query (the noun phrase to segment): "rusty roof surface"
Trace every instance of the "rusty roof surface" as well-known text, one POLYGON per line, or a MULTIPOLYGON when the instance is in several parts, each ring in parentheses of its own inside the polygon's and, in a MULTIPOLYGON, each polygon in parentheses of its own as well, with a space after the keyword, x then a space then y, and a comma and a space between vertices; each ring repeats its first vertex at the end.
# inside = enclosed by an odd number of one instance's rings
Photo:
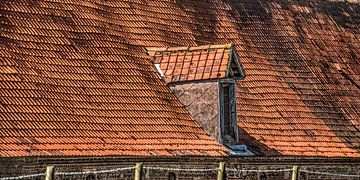
POLYGON ((0 4, 1 23, 0 56, 1 73, 0 90, 0 144, 2 156, 50 155, 106 155, 110 154, 137 155, 221 154, 224 150, 203 132, 161 80, 145 55, 144 47, 191 46, 234 43, 247 76, 244 80, 238 81, 237 102, 240 137, 241 142, 248 145, 259 154, 272 155, 319 156, 341 156, 354 157, 359 156, 360 136, 359 128, 360 120, 360 29, 360 5, 319 0, 296 1, 292 0, 269 0, 213 1, 209 2, 185 0, 180 3, 173 1, 115 1, 59 0, 34 1, 2 0, 0 4))
POLYGON ((188 46, 180 47, 147 47, 147 52, 153 64, 158 66, 160 74, 164 77, 166 83, 189 82, 230 78, 238 79, 243 77, 243 72, 242 74, 240 63, 234 50, 233 44, 220 45, 205 45, 192 47, 188 46))

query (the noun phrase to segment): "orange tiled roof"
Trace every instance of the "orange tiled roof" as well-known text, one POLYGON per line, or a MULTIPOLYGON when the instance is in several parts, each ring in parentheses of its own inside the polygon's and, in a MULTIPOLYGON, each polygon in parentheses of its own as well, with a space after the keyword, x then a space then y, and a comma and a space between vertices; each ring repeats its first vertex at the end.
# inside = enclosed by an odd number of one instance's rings
POLYGON ((233 44, 226 44, 224 45, 207 45, 192 47, 187 46, 183 47, 150 47, 146 48, 150 57, 155 65, 159 65, 160 71, 165 78, 166 83, 172 83, 190 81, 220 79, 230 77, 239 79, 243 76, 237 56, 236 52, 234 51, 233 44))
POLYGON ((210 2, 185 0, 180 3, 173 1, 76 1, 62 0, 30 1, 1 0, 0 5, 1 21, 0 52, 1 77, 0 126, 2 156, 14 156, 44 154, 102 155, 107 154, 195 154, 199 153, 218 154, 222 149, 204 134, 182 106, 164 85, 148 61, 142 48, 153 46, 196 46, 204 44, 223 44, 233 41, 246 74, 245 80, 238 81, 237 106, 241 141, 260 154, 311 156, 359 156, 360 136, 359 130, 360 120, 360 43, 359 5, 318 0, 297 1, 293 0, 259 1, 255 0, 225 1, 216 0, 210 2))
MULTIPOLYGON (((119 31, 120 21, 114 22, 114 18, 120 18, 109 13, 107 9, 96 2, 80 1, 16 1, 6 0, 0 2, 0 20, 1 24, 0 51, 0 156, 40 156, 44 155, 77 156, 127 155, 144 156, 203 155, 225 155, 226 150, 207 135, 160 79, 140 47, 134 45, 119 31)), ((127 3, 117 2, 114 6, 121 6, 127 3)))

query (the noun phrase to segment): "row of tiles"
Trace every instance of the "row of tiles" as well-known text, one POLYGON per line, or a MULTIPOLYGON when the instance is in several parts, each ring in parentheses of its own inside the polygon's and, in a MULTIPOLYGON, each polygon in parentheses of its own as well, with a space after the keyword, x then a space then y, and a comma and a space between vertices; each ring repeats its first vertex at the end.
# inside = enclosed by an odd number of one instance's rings
MULTIPOLYGON (((348 43, 356 42, 356 38, 351 31, 347 32, 338 27, 334 28, 335 24, 330 24, 318 23, 317 18, 309 18, 309 20, 292 18, 297 21, 277 20, 269 15, 267 23, 259 19, 263 14, 263 10, 278 11, 283 17, 290 16, 289 19, 293 15, 284 13, 282 8, 269 8, 271 3, 260 5, 256 2, 248 2, 249 6, 242 6, 245 4, 231 4, 233 9, 234 14, 244 14, 249 13, 245 20, 243 16, 232 15, 235 17, 230 19, 230 14, 223 5, 216 7, 210 7, 216 11, 206 11, 202 14, 191 14, 196 18, 181 18, 191 15, 190 11, 182 10, 178 8, 173 8, 177 4, 169 3, 173 6, 169 8, 159 8, 161 5, 154 2, 155 5, 149 6, 135 4, 133 12, 127 10, 129 8, 118 8, 118 11, 123 10, 127 13, 134 13, 132 16, 127 16, 122 21, 117 13, 110 12, 110 15, 105 14, 106 10, 95 5, 97 3, 88 2, 89 5, 82 5, 72 6, 80 9, 74 16, 80 17, 73 21, 73 22, 80 27, 84 24, 83 29, 71 27, 72 22, 65 23, 58 19, 63 14, 68 14, 61 7, 60 10, 54 10, 47 8, 33 8, 30 13, 24 13, 20 11, 29 11, 23 6, 17 7, 18 3, 14 3, 8 8, 15 9, 13 13, 8 12, 10 18, 10 22, 18 27, 6 26, 8 32, 17 33, 21 34, 25 32, 34 35, 31 41, 37 41, 42 42, 37 34, 51 35, 52 29, 62 29, 61 33, 74 32, 85 32, 82 34, 91 34, 95 31, 100 37, 109 38, 109 34, 112 34, 125 44, 129 43, 137 45, 148 46, 154 45, 163 46, 167 44, 194 45, 200 42, 230 41, 233 40, 238 44, 242 45, 240 55, 254 56, 246 51, 261 52, 266 57, 264 61, 276 58, 280 59, 290 64, 292 62, 285 60, 288 58, 300 59, 292 56, 300 53, 306 55, 316 55, 315 57, 322 60, 325 51, 316 46, 308 46, 302 49, 307 52, 296 51, 291 46, 289 49, 281 48, 283 40, 293 42, 297 35, 301 35, 306 39, 305 41, 316 39, 319 43, 327 39, 335 44, 339 44, 332 50, 332 56, 340 55, 351 58, 350 52, 340 53, 342 49, 350 49, 342 42, 343 37, 348 43), (295 34, 291 34, 297 25, 292 24, 297 23, 309 32, 305 34, 301 32, 295 34), (87 13, 88 9, 87 6, 94 6, 93 8, 102 10, 99 12, 87 13), (210 29, 210 24, 214 24, 212 19, 220 19, 214 27, 223 27, 210 29), (25 26, 44 27, 43 29, 34 31, 31 27, 27 30, 25 26), (19 16, 25 20, 39 18, 34 22, 27 23, 20 19, 19 16), (41 15, 50 13, 54 11, 55 15, 53 19, 45 15, 41 15), (257 43, 263 39, 270 39, 271 42, 257 43), (225 35, 224 30, 238 33, 225 35), (195 30, 197 25, 202 25, 202 30, 195 30), (167 33, 172 36, 167 38, 160 34, 165 34, 167 33), (56 25, 47 22, 57 20, 56 25), (310 29, 324 29, 321 31, 313 31, 310 29), (140 20, 135 23, 127 20, 140 20), (124 29, 120 29, 118 25, 123 25, 124 29), (293 28, 289 32, 286 27, 293 28), (181 31, 185 33, 173 34, 181 31), (332 30, 326 31, 327 27, 332 30), (128 28, 130 27, 140 27, 138 28, 128 28), (127 36, 128 40, 123 39, 127 36), (304 20, 309 23, 303 23, 304 20), (54 27, 45 27, 49 25, 54 27), (332 32, 333 36, 328 34, 332 32), (236 18, 240 20, 233 20, 236 18)), ((269 95, 272 88, 260 88, 254 89, 258 81, 267 82, 266 79, 257 79, 251 74, 271 74, 270 70, 263 73, 261 68, 251 71, 249 64, 256 62, 253 57, 248 64, 244 64, 245 71, 249 66, 248 76, 250 80, 253 76, 252 84, 239 83, 239 88, 249 88, 249 97, 243 96, 239 93, 239 99, 243 99, 246 101, 239 101, 239 106, 248 106, 254 101, 259 102, 261 98, 268 98, 257 95, 262 92, 263 96, 267 95, 271 98, 285 97, 289 98, 285 92, 277 91, 278 95, 269 95)), ((279 140, 283 137, 284 133, 258 128, 257 124, 260 118, 268 119, 269 125, 274 116, 269 116, 265 113, 257 111, 252 111, 252 114, 247 114, 240 111, 238 114, 249 118, 249 123, 239 124, 245 129, 254 137, 263 143, 268 145, 268 141, 262 141, 258 134, 273 134, 272 138, 269 135, 266 139, 279 140), (251 118, 253 115, 258 118, 251 118)), ((19 45, 13 53, 21 55, 22 51, 29 55, 35 56, 39 59, 45 56, 56 59, 61 55, 57 53, 48 53, 37 49, 51 49, 38 46, 33 46, 29 44, 29 48, 20 48, 26 46, 28 35, 14 35, 14 40, 23 42, 26 44, 19 45)), ((282 150, 283 154, 305 153, 320 154, 327 151, 322 149, 315 151, 306 150, 305 152, 299 149, 281 149, 281 145, 272 145, 271 147, 275 149, 282 150)), ((114 53, 127 58, 133 54, 132 50, 122 51, 112 51, 104 56, 105 50, 99 49, 98 55, 111 58, 114 53)), ((90 51, 85 53, 79 52, 77 53, 72 50, 65 50, 71 55, 70 59, 90 59, 95 57, 88 56, 90 51)), ((69 43, 66 38, 60 36, 61 38, 49 38, 44 41, 53 44, 69 43)), ((190 4, 183 4, 189 7, 202 8, 205 4, 194 2, 190 4)), ((147 92, 140 90, 136 96, 146 96, 153 97, 158 99, 158 96, 150 96, 147 92)), ((298 120, 308 115, 306 114, 299 114, 293 124, 302 124, 298 120)), ((301 79, 298 74, 284 74, 283 77, 291 77, 295 79, 301 79)), ((328 141, 328 139, 319 139, 312 144, 323 146, 327 146, 319 143, 328 141)), ((81 39, 90 40, 95 36, 80 36, 81 39)), ((136 51, 138 55, 129 57, 143 57, 144 52, 136 51)), ((321 12, 317 14, 323 14, 324 19, 331 19, 328 14, 321 12)), ((307 6, 316 9, 316 4, 303 3, 307 6)), ((331 117, 326 116, 322 116, 326 122, 332 121, 331 117)), ((21 61, 25 57, 12 55, 9 56, 15 56, 17 61, 21 61)), ((356 139, 350 139, 350 147, 354 146, 356 139)), ((286 64, 281 64, 278 70, 285 69, 286 64)), ((134 84, 134 85, 143 87, 143 81, 134 84)), ((287 136, 287 140, 295 139, 297 137, 287 136)), ((289 79, 283 79, 279 82, 289 82, 289 79)), ((68 87, 76 86, 77 81, 72 85, 68 84, 68 87)), ((304 94, 300 91, 294 91, 295 94, 304 94)), ((151 104, 159 102, 155 100, 147 103, 151 104)), ((137 114, 131 114, 131 116, 138 118, 137 114)), ((308 128, 300 127, 306 129, 314 129, 310 125, 308 128)), ((311 98, 315 98, 320 95, 315 94, 311 98)), ((345 102, 351 102, 350 99, 344 99, 345 102)), ((325 103, 332 102, 332 101, 326 99, 325 103)), ((154 75, 150 75, 150 79, 154 79, 154 75)), ((6 86, 6 88, 16 87, 18 86, 6 86)), ((83 47, 79 42, 76 46, 83 47)), ((113 116, 104 114, 104 117, 108 117, 113 116)), ((42 90, 51 88, 45 86, 42 90)), ((310 118, 304 118, 308 123, 310 118)), ((259 84, 259 86, 266 86, 266 84, 259 84)), ((31 136, 37 132, 30 132, 31 136)), ((127 88, 118 86, 118 89, 127 88)), ((113 43, 114 47, 120 45, 113 43)), ((127 49, 120 46, 119 49, 127 49)), ((35 78, 34 81, 42 81, 35 78)), ((129 81, 137 81, 130 78, 129 81)), ((107 89, 110 85, 104 85, 107 89)), ((275 101, 270 103, 277 105, 275 101)), ((109 68, 102 65, 99 67, 109 68)), ((180 109, 176 107, 171 107, 178 110, 180 109)), ((300 44, 304 43, 296 40, 300 44)), ((49 79, 49 81, 54 81, 54 79, 49 79)), ((113 97, 121 99, 123 97, 113 97)), ((284 118, 279 115, 279 119, 284 118)), ((95 121, 100 121, 97 117, 95 121)), ((150 122, 150 117, 146 119, 150 122)), ((345 118, 343 122, 348 122, 345 118)), ((308 134, 307 138, 312 138, 308 134)), ((158 112, 159 116, 163 113, 158 112)), ((151 88, 160 88, 154 86, 151 88)), ((40 87, 34 87, 35 90, 40 87)), ((321 74, 325 73, 320 70, 321 74)), ((86 85, 85 83, 78 86, 86 85)), ((294 11, 298 11, 295 7, 294 11)), ((338 88, 340 92, 342 88, 338 88)))

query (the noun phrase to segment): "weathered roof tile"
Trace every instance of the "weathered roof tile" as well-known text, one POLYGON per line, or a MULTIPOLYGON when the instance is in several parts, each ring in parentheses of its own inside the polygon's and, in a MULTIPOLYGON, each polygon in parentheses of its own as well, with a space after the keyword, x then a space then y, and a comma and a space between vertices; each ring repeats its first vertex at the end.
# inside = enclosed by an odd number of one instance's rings
MULTIPOLYGON (((140 47, 130 43, 119 32, 121 22, 114 24, 112 18, 123 19, 109 14, 108 10, 103 9, 95 2, 43 1, 0 1, 1 22, 0 55, 0 127, 1 145, 0 156, 75 155, 90 155, 94 156, 105 155, 224 155, 226 150, 207 135, 182 106, 176 98, 157 76, 140 47), (166 144, 160 141, 167 140, 166 144)), ((138 38, 131 42, 140 42, 138 38)))
MULTIPOLYGON (((134 139, 153 140, 168 140, 170 144, 180 144, 201 141, 207 149, 188 151, 186 146, 179 145, 180 150, 162 149, 172 155, 197 153, 215 155, 224 151, 204 133, 161 81, 145 55, 142 47, 194 47, 206 44, 222 44, 233 42, 247 77, 238 82, 237 105, 241 141, 260 154, 276 155, 323 156, 359 156, 360 77, 359 73, 360 39, 359 5, 318 0, 300 1, 256 1, 252 0, 234 1, 182 1, 180 5, 173 1, 124 2, 120 1, 29 1, 1 0, 0 5, 1 22, 0 53, 0 70, 7 73, 1 73, 0 82, 0 143, 2 156, 55 155, 111 155, 150 155, 149 150, 140 148, 134 139), (32 137, 40 147, 20 146, 17 138, 32 137), (102 139, 108 142, 125 140, 107 145, 114 148, 102 149, 92 146, 87 149, 79 149, 85 143, 103 146, 102 139), (137 130, 133 124, 143 126, 145 130, 137 130), (191 128, 185 132, 176 132, 183 127, 191 128), (149 130, 152 126, 156 126, 157 134, 149 130), (277 144, 283 142, 290 143, 286 145, 277 144), (55 149, 41 149, 49 146, 55 149), (10 138, 3 143, 2 138, 10 138)), ((198 64, 189 67, 187 80, 203 79, 205 68, 197 73, 198 64)), ((224 68, 220 71, 222 61, 214 60, 214 67, 221 77, 225 76, 224 68)), ((209 78, 218 78, 217 73, 210 73, 209 78)), ((170 67, 175 68, 175 62, 168 63, 170 67)), ((201 51, 193 56, 200 59, 201 51)), ((163 147, 154 143, 153 147, 163 147)))

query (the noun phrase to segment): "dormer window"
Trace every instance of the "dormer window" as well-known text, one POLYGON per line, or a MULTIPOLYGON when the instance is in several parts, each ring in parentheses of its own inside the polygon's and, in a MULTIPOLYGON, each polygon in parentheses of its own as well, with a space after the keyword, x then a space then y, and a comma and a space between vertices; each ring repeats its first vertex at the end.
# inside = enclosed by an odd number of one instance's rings
POLYGON ((244 79, 244 73, 240 61, 233 44, 226 44, 224 45, 208 45, 193 47, 146 47, 148 56, 149 55, 154 66, 166 83, 173 91, 178 98, 203 128, 214 138, 224 145, 230 150, 230 154, 237 155, 252 155, 247 149, 245 145, 239 144, 237 116, 236 109, 236 80, 244 79))

